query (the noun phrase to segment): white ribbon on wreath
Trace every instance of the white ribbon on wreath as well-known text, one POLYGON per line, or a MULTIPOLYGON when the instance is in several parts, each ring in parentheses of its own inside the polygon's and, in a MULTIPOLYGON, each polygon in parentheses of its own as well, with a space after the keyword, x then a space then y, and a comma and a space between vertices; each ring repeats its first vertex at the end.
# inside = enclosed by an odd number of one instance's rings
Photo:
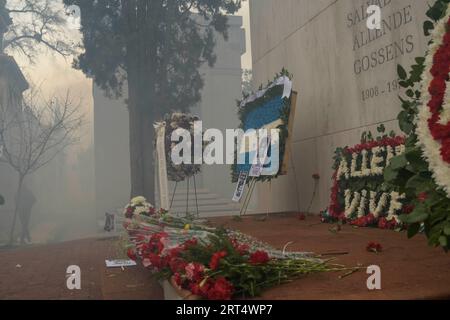
POLYGON ((283 85, 284 85, 284 88, 282 98, 287 98, 289 99, 291 94, 293 85, 291 80, 286 76, 282 76, 276 80, 269 86, 266 88, 259 91, 248 97, 241 102, 240 106, 242 109, 246 105, 264 96, 266 92, 276 86, 283 85))
POLYGON ((168 181, 167 166, 165 148, 165 142, 166 122, 159 122, 154 125, 156 133, 156 153, 158 168, 159 193, 160 199, 160 207, 164 209, 168 210, 170 205, 169 202, 168 181))

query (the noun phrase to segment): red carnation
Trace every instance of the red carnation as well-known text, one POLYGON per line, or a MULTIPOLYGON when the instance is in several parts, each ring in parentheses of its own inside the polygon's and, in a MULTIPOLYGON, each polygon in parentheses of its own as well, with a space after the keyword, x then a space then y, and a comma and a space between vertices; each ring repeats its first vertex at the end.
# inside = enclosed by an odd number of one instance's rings
POLYGON ((239 243, 239 241, 235 239, 231 239, 231 242, 235 250, 242 256, 247 254, 249 250, 249 246, 248 245, 239 243))
POLYGON ((430 86, 429 89, 430 94, 434 96, 442 96, 445 94, 446 86, 445 80, 441 78, 434 78, 432 81, 430 86))
POLYGON ((423 192, 419 194, 418 197, 417 197, 420 202, 425 202, 427 200, 428 196, 426 192, 423 192))
POLYGON ((376 242, 371 242, 367 245, 366 249, 367 251, 375 253, 379 253, 382 252, 382 248, 381 244, 380 244, 376 242))
POLYGON ((134 212, 134 208, 130 206, 130 208, 129 206, 126 210, 126 215, 125 213, 126 218, 131 219, 133 216, 134 212))
POLYGON ((153 234, 150 239, 149 241, 148 248, 151 252, 155 252, 159 254, 164 250, 164 246, 163 239, 167 238, 168 236, 168 234, 163 232, 161 233, 153 234))
POLYGON ((179 273, 175 273, 173 277, 174 280, 177 285, 181 288, 183 283, 183 280, 180 274, 179 273))
POLYGON ((227 252, 223 251, 213 254, 213 255, 210 262, 209 267, 210 265, 211 270, 216 270, 218 267, 221 259, 227 256, 227 252))
POLYGON ((205 270, 205 269, 204 265, 197 263, 190 263, 185 266, 185 270, 187 278, 191 281, 197 282, 201 280, 203 278, 203 274, 205 270))
POLYGON ((254 265, 267 263, 270 259, 268 253, 264 251, 257 251, 250 255, 250 263, 254 265))
POLYGON ((209 279, 206 281, 197 282, 189 284, 189 288, 192 293, 192 294, 206 298, 211 286, 212 281, 209 279))
POLYGON ((130 259, 134 261, 138 260, 137 259, 136 251, 133 249, 129 248, 127 251, 127 255, 129 258, 130 259))
POLYGON ((169 260, 169 265, 172 272, 175 273, 184 272, 185 269, 187 265, 186 261, 180 258, 173 258, 169 260))
POLYGON ((232 297, 234 289, 233 285, 223 277, 220 277, 212 284, 207 293, 207 298, 210 300, 230 300, 232 297))
POLYGON ((388 222, 386 218, 383 217, 379 219, 378 224, 378 228, 383 229, 388 229, 388 222))
POLYGON ((180 247, 176 247, 171 249, 168 252, 168 257, 169 255, 170 259, 173 259, 179 257, 180 254, 183 249, 180 247))
POLYGON ((414 205, 406 205, 402 208, 404 209, 402 210, 404 214, 409 214, 414 211, 415 207, 414 205))
POLYGON ((378 224, 378 228, 383 229, 395 229, 398 225, 395 219, 393 219, 389 221, 384 217, 383 217, 379 219, 378 224))
POLYGON ((444 161, 445 161, 448 163, 450 163, 450 138, 447 138, 442 140, 441 153, 441 155, 444 161))
POLYGON ((188 249, 193 247, 197 245, 198 244, 198 240, 195 238, 191 238, 193 239, 190 239, 184 242, 182 246, 184 249, 188 249))
POLYGON ((366 216, 365 217, 365 222, 366 226, 369 226, 375 223, 376 221, 376 220, 375 216, 371 213, 366 216))
POLYGON ((151 266, 157 269, 157 270, 161 270, 164 266, 164 265, 163 261, 160 256, 152 253, 149 253, 148 255, 148 259, 150 262, 151 266))
POLYGON ((429 103, 428 101, 428 106, 430 107, 430 111, 434 113, 437 112, 442 105, 442 100, 437 97, 432 97, 430 101, 429 103))

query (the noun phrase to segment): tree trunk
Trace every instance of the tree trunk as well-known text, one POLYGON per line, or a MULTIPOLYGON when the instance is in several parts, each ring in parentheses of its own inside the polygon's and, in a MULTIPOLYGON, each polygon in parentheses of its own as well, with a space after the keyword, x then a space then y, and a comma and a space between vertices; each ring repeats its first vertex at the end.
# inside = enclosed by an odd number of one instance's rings
POLYGON ((151 7, 151 2, 140 0, 123 1, 123 9, 127 19, 127 58, 128 102, 130 133, 130 160, 131 182, 131 197, 140 196, 146 197, 148 201, 154 204, 155 197, 154 164, 154 131, 153 124, 156 119, 154 110, 156 77, 155 76, 156 65, 155 61, 156 49, 152 40, 155 35, 151 31, 156 29, 150 24, 157 19, 151 19, 151 14, 155 14, 151 7))
POLYGON ((153 118, 138 108, 133 104, 129 102, 130 143, 130 160, 131 182, 131 197, 140 196, 145 196, 147 200, 154 204, 154 195, 155 191, 154 182, 154 159, 153 155, 154 149, 154 137, 153 118))
POLYGON ((18 187, 16 192, 15 207, 13 221, 10 233, 9 245, 13 245, 14 243, 14 234, 17 220, 21 195, 22 187, 24 179, 24 178, 21 174, 19 177, 18 187))

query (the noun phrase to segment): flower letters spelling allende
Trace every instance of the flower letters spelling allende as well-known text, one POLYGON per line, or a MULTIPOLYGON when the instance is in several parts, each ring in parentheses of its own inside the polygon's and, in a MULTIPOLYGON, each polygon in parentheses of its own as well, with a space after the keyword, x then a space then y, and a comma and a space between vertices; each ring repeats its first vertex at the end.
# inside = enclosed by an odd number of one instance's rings
POLYGON ((352 148, 339 149, 336 151, 335 166, 336 171, 333 176, 334 184, 332 189, 331 202, 329 213, 333 218, 345 221, 357 226, 377 226, 381 228, 393 228, 399 226, 398 212, 402 210, 405 199, 405 195, 393 190, 388 190, 383 183, 383 175, 385 167, 389 165, 391 160, 396 156, 403 154, 405 150, 405 139, 401 137, 385 137, 381 139, 365 142, 352 148))

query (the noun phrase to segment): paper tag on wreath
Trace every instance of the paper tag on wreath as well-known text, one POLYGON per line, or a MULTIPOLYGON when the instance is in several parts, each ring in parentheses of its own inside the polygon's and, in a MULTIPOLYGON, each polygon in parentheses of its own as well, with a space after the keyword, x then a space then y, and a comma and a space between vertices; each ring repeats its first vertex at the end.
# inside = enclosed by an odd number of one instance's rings
POLYGON ((266 164, 268 156, 269 151, 269 147, 271 143, 271 137, 269 136, 265 137, 260 140, 259 149, 259 155, 256 155, 256 157, 257 163, 252 165, 249 175, 251 177, 260 177, 264 169, 264 165, 266 164))
POLYGON ((232 201, 237 203, 240 202, 241 198, 242 198, 247 180, 248 176, 248 172, 243 171, 243 172, 240 173, 239 178, 234 195, 232 201))

